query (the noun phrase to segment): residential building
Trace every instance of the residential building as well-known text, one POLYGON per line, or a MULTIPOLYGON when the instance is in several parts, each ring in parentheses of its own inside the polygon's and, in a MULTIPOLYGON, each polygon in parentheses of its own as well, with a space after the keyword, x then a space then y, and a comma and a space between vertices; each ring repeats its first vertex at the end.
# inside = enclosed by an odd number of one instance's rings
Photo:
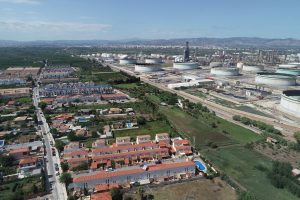
POLYGON ((92 82, 87 82, 85 83, 79 82, 75 83, 62 83, 48 84, 42 88, 41 87, 40 94, 41 96, 48 97, 58 96, 71 95, 77 95, 82 94, 80 95, 100 94, 112 94, 113 92, 113 88, 109 85, 96 85, 92 82))
POLYGON ((155 141, 161 143, 159 142, 163 142, 167 144, 170 144, 170 140, 171 141, 168 133, 159 133, 161 134, 156 134, 155 137, 155 141))
POLYGON ((151 141, 151 136, 149 135, 139 135, 141 136, 137 136, 136 141, 137 144, 147 143, 151 141))
POLYGON ((31 88, 12 88, 10 89, 0 89, 0 97, 15 97, 30 96, 31 94, 31 88))
POLYGON ((127 145, 131 144, 130 137, 128 136, 124 136, 126 137, 116 137, 116 145, 118 146, 127 145))
POLYGON ((140 167, 136 166, 124 169, 118 169, 114 171, 109 172, 105 171, 96 172, 87 174, 83 174, 75 175, 73 179, 73 184, 70 186, 76 189, 90 188, 94 188, 100 184, 109 184, 113 183, 122 184, 126 184, 132 182, 137 182, 143 180, 151 179, 156 180, 162 177, 172 178, 174 177, 191 176, 195 176, 195 166, 194 162, 190 161, 182 161, 178 162, 173 162, 169 163, 155 164, 147 166, 140 167))

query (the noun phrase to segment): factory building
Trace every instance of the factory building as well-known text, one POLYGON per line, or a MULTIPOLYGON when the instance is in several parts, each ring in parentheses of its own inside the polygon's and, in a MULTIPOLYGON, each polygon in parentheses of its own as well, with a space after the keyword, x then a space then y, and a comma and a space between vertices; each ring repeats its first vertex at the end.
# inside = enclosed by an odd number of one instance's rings
POLYGON ((214 80, 208 79, 203 79, 199 80, 186 82, 178 83, 167 84, 169 85, 167 86, 169 89, 173 89, 183 87, 191 87, 203 85, 212 84, 214 83, 214 80))
POLYGON ((186 45, 183 56, 183 62, 174 62, 173 64, 173 68, 179 70, 188 70, 197 69, 199 65, 197 64, 199 63, 191 62, 190 61, 190 57, 189 44, 190 43, 186 42, 186 45))
POLYGON ((298 117, 300 117, 300 90, 286 90, 285 92, 284 90, 281 96, 280 107, 281 105, 282 110, 287 112, 298 117))

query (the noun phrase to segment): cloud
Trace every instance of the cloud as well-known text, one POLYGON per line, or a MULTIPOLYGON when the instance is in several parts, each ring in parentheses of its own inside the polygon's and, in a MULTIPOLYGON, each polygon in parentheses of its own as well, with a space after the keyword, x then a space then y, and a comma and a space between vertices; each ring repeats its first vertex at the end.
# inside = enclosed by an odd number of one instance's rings
POLYGON ((44 0, 0 0, 0 4, 2 2, 7 3, 22 4, 26 4, 33 5, 42 4, 40 3, 44 0))
POLYGON ((108 24, 94 23, 69 22, 62 22, 40 21, 28 21, 6 20, 0 20, 0 32, 4 33, 8 34, 10 33, 14 34, 18 34, 21 36, 26 35, 30 37, 34 35, 38 37, 35 39, 47 39, 54 35, 57 38, 67 39, 70 38, 75 39, 89 37, 103 33, 110 29, 112 26, 108 24))

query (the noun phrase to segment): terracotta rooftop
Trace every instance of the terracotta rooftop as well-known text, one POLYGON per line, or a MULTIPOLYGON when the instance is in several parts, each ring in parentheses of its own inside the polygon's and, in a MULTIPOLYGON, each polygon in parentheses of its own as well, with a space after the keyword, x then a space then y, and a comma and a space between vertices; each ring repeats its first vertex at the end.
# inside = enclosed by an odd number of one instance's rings
POLYGON ((118 157, 119 158, 125 156, 126 158, 126 156, 143 155, 147 154, 156 153, 162 152, 167 153, 169 152, 169 149, 167 148, 159 148, 155 149, 145 150, 133 151, 120 153, 108 154, 100 155, 96 156, 92 156, 92 159, 109 159, 114 157, 118 157))
MULTIPOLYGON (((130 175, 135 174, 144 173, 142 172, 146 171, 141 168, 135 168, 137 169, 133 169, 118 171, 114 171, 110 172, 102 171, 94 174, 86 175, 81 176, 73 178, 73 182, 75 183, 82 182, 87 182, 91 180, 103 179, 107 179, 113 177, 130 175)), ((151 166, 148 167, 148 171, 156 171, 164 169, 168 169, 182 167, 194 166, 195 165, 194 162, 190 161, 187 161, 185 162, 167 163, 163 164, 159 164, 151 166)))
POLYGON ((38 158, 39 157, 28 157, 30 158, 25 158, 20 160, 19 163, 19 165, 30 164, 28 163, 33 163, 37 162, 38 158))
POLYGON ((107 147, 102 148, 98 148, 92 149, 92 151, 93 153, 106 152, 122 150, 138 148, 149 147, 157 147, 155 146, 159 147, 159 145, 155 143, 149 142, 147 143, 137 144, 133 144, 121 146, 107 147))
POLYGON ((9 154, 14 154, 18 153, 29 152, 30 151, 28 147, 24 147, 20 148, 14 149, 9 152, 9 154))
POLYGON ((87 155, 88 153, 88 151, 82 150, 74 150, 76 151, 72 151, 64 153, 64 155, 72 156, 73 155, 87 155))
POLYGON ((91 194, 91 200, 112 200, 112 197, 109 192, 103 192, 101 193, 97 193, 91 194))
POLYGON ((88 161, 88 158, 84 157, 80 158, 71 158, 67 159, 67 162, 70 163, 75 163, 84 161, 88 161))

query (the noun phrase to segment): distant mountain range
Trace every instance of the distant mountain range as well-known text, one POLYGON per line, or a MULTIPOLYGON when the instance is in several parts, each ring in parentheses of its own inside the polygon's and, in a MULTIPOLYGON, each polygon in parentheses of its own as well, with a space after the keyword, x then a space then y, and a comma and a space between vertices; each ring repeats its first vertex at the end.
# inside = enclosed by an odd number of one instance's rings
POLYGON ((250 37, 233 37, 229 38, 190 38, 168 39, 139 39, 113 40, 57 40, 49 41, 45 40, 31 41, 20 41, 4 40, 0 40, 0 47, 35 46, 47 46, 60 47, 83 46, 88 46, 111 45, 140 45, 171 46, 183 46, 187 40, 189 41, 191 46, 221 47, 246 48, 246 47, 269 48, 280 48, 278 47, 287 48, 300 48, 300 40, 290 38, 282 39, 273 39, 250 37))

